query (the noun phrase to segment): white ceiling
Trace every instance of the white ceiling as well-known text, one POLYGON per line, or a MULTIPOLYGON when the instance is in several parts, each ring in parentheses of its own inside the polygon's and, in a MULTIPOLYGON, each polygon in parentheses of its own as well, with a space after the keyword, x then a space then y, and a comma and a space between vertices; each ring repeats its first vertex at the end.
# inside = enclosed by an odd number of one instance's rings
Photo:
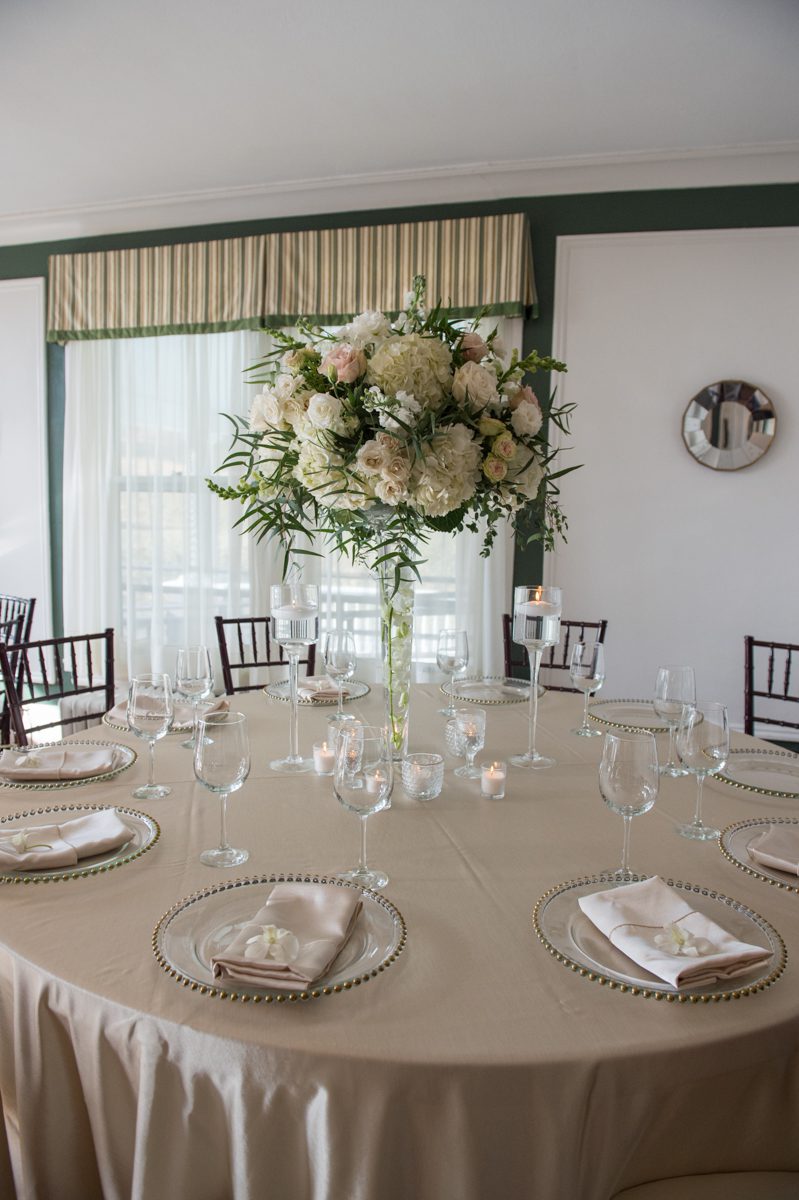
POLYGON ((266 0, 0 0, 0 242, 219 220, 402 204, 616 188, 799 180, 799 0, 496 0, 493 8, 484 0, 344 0, 279 2, 266 0))

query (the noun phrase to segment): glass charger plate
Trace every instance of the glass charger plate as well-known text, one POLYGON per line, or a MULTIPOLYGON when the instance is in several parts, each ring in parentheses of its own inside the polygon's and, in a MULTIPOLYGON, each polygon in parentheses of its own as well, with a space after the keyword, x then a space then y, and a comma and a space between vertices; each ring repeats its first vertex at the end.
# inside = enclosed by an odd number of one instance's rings
POLYGON ((320 875, 280 874, 237 879, 213 886, 177 902, 160 920, 153 934, 153 951, 161 967, 180 983, 209 996, 225 999, 273 1002, 304 1000, 342 992, 369 981, 390 966, 404 949, 407 936, 405 922, 398 910, 383 896, 347 882, 320 875), (360 894, 363 906, 352 934, 326 975, 305 990, 286 991, 229 982, 221 986, 213 975, 210 959, 228 944, 242 926, 250 922, 277 882, 308 884, 329 883, 354 889, 360 894))
POLYGON ((648 731, 657 734, 669 731, 667 723, 657 716, 651 702, 642 700, 628 699, 606 699, 589 704, 588 716, 600 724, 633 732, 648 731))
MULTIPOLYGON (((130 828, 131 838, 123 846, 92 857, 81 859, 74 867, 15 871, 0 868, 0 882, 21 883, 27 884, 81 878, 104 872, 133 861, 152 847, 160 836, 160 828, 155 820, 141 811, 115 806, 116 815, 130 828)), ((16 828, 30 827, 32 818, 34 824, 57 824, 69 819, 110 807, 106 805, 78 805, 74 804, 39 808, 0 818, 0 836, 7 836, 16 828), (43 822, 39 819, 44 816, 48 819, 43 822)))
MULTIPOLYGON (((118 722, 111 719, 109 714, 105 714, 102 718, 102 724, 111 729, 116 731, 131 732, 127 723, 118 722)), ((193 721, 174 723, 167 736, 174 734, 185 734, 193 732, 193 721)))
MULTIPOLYGON (((263 690, 269 697, 282 702, 290 702, 289 687, 289 681, 285 680, 265 686, 263 690)), ((343 697, 343 704, 362 698, 370 692, 370 688, 366 683, 356 680, 349 680, 346 686, 348 694, 343 697)), ((318 707, 337 705, 337 698, 328 698, 318 699, 299 696, 297 701, 301 705, 318 707)))
POLYGON ((734 787, 767 796, 799 799, 799 755, 783 749, 731 749, 725 769, 714 777, 734 787))
MULTIPOLYGON (((70 741, 66 744, 72 746, 113 747, 122 753, 123 762, 113 770, 77 779, 26 782, 14 780, 6 780, 0 777, 0 787, 29 791, 52 790, 59 790, 108 780, 115 777, 128 768, 136 761, 137 755, 132 748, 118 743, 82 740, 70 741)), ((42 744, 31 748, 35 751, 63 744, 58 742, 42 744)), ((1 745, 0 751, 9 749, 22 755, 20 748, 16 746, 1 745)))
POLYGON ((720 849, 726 858, 748 874, 788 891, 799 893, 799 877, 795 874, 787 873, 757 862, 751 858, 748 852, 751 843, 757 835, 774 825, 786 825, 799 828, 799 818, 773 817, 748 819, 731 825, 722 831, 719 841, 720 849))
MULTIPOLYGON (((750 973, 728 981, 695 988, 676 988, 648 972, 614 947, 587 918, 577 904, 580 897, 614 886, 615 880, 610 875, 598 875, 558 884, 538 900, 533 913, 533 925, 539 939, 556 959, 584 977, 633 994, 680 1002, 715 1001, 745 996, 770 986, 783 972, 787 958, 785 945, 780 935, 765 919, 741 903, 712 890, 680 881, 664 880, 668 885, 684 893, 693 908, 705 914, 740 940, 770 949, 772 958, 750 973)), ((633 881, 645 877, 633 876, 633 881)))
MULTIPOLYGON (((493 705, 514 704, 528 701, 530 693, 529 680, 495 676, 474 676, 456 679, 453 686, 451 681, 441 685, 441 692, 455 700, 482 705, 493 705)), ((544 695, 546 689, 539 685, 539 697, 544 695)))

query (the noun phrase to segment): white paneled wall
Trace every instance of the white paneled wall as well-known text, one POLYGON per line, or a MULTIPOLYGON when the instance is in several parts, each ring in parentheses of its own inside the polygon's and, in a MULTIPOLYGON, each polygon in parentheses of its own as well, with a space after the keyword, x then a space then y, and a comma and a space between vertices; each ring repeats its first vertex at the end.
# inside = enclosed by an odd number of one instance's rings
POLYGON ((51 627, 45 361, 44 298, 43 278, 0 280, 0 592, 37 598, 33 629, 33 637, 51 636, 51 627))
POLYGON ((743 637, 747 633, 776 640, 799 641, 799 228, 655 233, 561 238, 558 243, 554 354, 568 363, 568 374, 559 378, 559 399, 576 403, 569 460, 585 466, 563 480, 562 495, 570 526, 568 543, 548 558, 546 581, 563 586, 565 616, 608 618, 606 697, 650 696, 659 663, 693 663, 700 696, 727 701, 734 728, 743 722, 743 637), (705 385, 721 379, 743 379, 760 386, 774 402, 778 416, 776 441, 763 460, 739 472, 715 472, 695 463, 684 447, 681 434, 682 415, 691 397, 705 385))

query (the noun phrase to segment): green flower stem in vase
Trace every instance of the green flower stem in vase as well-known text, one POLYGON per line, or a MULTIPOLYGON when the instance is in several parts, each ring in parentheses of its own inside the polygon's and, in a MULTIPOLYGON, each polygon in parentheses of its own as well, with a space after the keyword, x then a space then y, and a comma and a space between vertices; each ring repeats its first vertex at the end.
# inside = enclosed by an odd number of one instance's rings
POLYGON ((386 724, 393 758, 398 761, 403 758, 407 749, 409 718, 409 706, 412 660, 414 580, 408 573, 402 573, 398 582, 393 566, 379 568, 377 572, 379 595, 380 628, 386 724))

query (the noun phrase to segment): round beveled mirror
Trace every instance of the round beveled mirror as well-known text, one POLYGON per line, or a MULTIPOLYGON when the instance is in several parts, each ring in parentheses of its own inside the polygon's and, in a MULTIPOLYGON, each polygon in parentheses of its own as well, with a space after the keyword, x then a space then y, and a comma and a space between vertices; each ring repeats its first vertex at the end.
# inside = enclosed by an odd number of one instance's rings
POLYGON ((684 414, 682 432, 687 449, 698 462, 712 469, 727 471, 738 470, 751 465, 763 456, 772 444, 776 431, 776 414, 772 402, 758 387, 742 381, 721 381, 708 386, 693 397, 684 414))

